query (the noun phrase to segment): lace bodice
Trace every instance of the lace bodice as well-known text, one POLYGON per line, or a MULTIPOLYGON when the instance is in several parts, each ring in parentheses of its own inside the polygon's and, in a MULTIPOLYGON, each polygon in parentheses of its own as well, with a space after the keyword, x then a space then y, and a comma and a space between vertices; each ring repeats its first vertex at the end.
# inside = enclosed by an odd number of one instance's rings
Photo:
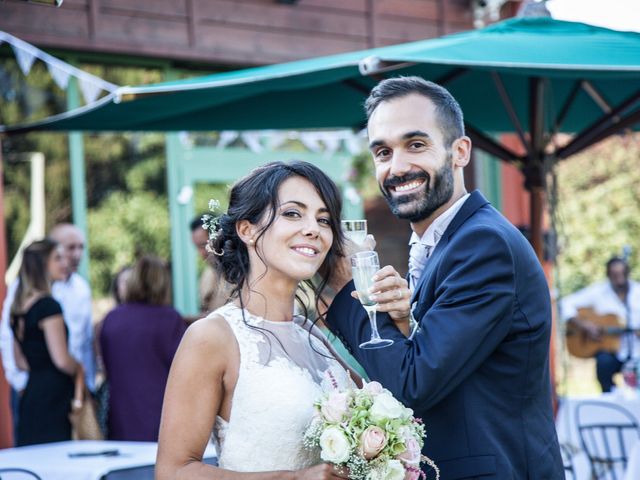
POLYGON ((303 446, 303 434, 313 414, 313 404, 332 377, 343 387, 349 380, 347 373, 315 335, 322 335, 317 328, 310 337, 311 322, 301 317, 296 317, 293 322, 273 322, 251 314, 232 304, 227 304, 211 314, 223 316, 233 330, 238 343, 240 354, 239 374, 233 395, 229 423, 217 416, 212 438, 216 444, 220 468, 248 472, 301 469, 320 462, 319 452, 310 450, 303 446))

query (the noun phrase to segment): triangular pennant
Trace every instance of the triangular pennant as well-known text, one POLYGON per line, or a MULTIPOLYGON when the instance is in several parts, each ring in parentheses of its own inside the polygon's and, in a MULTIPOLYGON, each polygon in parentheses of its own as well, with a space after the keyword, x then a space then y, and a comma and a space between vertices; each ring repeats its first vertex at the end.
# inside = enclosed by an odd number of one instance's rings
POLYGON ((36 58, 35 54, 31 52, 16 46, 12 44, 11 46, 14 52, 17 61, 24 75, 28 75, 36 58))
POLYGON ((98 97, 103 88, 97 85, 92 79, 88 79, 83 77, 79 77, 79 83, 80 89, 82 93, 86 103, 91 103, 95 101, 98 97))
POLYGON ((325 149, 329 156, 333 155, 340 147, 340 143, 343 136, 343 132, 319 132, 318 136, 320 140, 324 145, 325 149))
POLYGON ((353 155, 356 155, 365 151, 367 151, 366 143, 364 139, 366 139, 366 130, 363 130, 356 134, 350 133, 345 140, 345 146, 348 152, 353 155))
POLYGON ((271 150, 275 150, 282 146, 288 139, 288 135, 287 132, 274 131, 270 132, 269 141, 268 145, 271 150))
POLYGON ((305 147, 309 150, 313 152, 317 152, 321 150, 321 148, 318 142, 317 134, 313 132, 306 132, 300 134, 300 140, 305 147))
POLYGON ((260 142, 260 132, 243 132, 240 136, 243 141, 252 152, 256 153, 260 153, 263 151, 263 147, 260 142))
POLYGON ((220 134, 219 139, 217 144, 217 148, 222 149, 237 139, 239 135, 239 133, 235 131, 222 131, 220 134))
POLYGON ((48 63, 47 66, 48 70, 56 84, 61 90, 66 90, 69 82, 70 77, 70 73, 66 70, 57 65, 52 63, 48 63))

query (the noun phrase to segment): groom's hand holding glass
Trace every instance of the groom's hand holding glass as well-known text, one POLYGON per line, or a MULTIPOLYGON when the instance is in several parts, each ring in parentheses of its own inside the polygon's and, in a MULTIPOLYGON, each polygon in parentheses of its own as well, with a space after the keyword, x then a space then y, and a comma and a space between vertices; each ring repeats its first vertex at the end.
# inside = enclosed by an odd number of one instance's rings
MULTIPOLYGON (((411 293, 407 281, 396 271, 394 267, 388 265, 381 268, 374 276, 374 282, 370 288, 373 298, 377 303, 377 312, 387 312, 391 318, 404 335, 408 336, 410 332, 410 324, 411 304, 410 306, 411 293)), ((351 295, 357 299, 357 292, 353 291, 351 295)))
MULTIPOLYGON (((375 273, 375 280, 371 287, 371 291, 376 297, 378 312, 387 312, 399 329, 407 336, 409 335, 410 302, 411 294, 406 280, 391 266, 387 265, 375 273)), ((340 259, 339 265, 335 267, 329 279, 329 285, 334 292, 340 291, 352 278, 352 271, 350 261, 350 256, 359 251, 366 251, 375 250, 376 242, 374 236, 368 233, 362 243, 358 244, 348 239, 345 239, 344 257, 340 259)), ((357 292, 353 291, 351 295, 358 300, 357 292)), ((328 304, 334 299, 325 296, 328 304)))

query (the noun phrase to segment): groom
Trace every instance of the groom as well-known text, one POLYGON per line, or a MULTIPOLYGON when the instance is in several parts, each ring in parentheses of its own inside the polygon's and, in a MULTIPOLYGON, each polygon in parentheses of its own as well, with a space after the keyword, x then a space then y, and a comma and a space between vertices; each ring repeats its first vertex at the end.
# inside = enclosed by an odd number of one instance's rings
MULTIPOLYGON (((326 316, 330 327, 345 343, 373 380, 378 380, 425 422, 427 436, 423 453, 432 458, 440 468, 442 480, 478 478, 552 480, 565 478, 553 420, 548 356, 551 326, 550 294, 541 266, 526 239, 477 191, 467 194, 462 173, 470 158, 471 140, 465 135, 461 107, 445 88, 417 77, 387 78, 373 89, 366 103, 369 140, 379 186, 395 216, 409 220, 412 230, 409 281, 415 326, 410 330, 408 321, 379 314, 380 337, 394 339, 393 346, 376 350, 361 350, 357 346, 371 335, 365 310, 350 294, 354 289, 348 278, 332 278, 332 287, 340 289, 326 316)), ((403 294, 391 289, 379 294, 380 309, 403 294)), ((381 291, 388 287, 389 278, 379 282, 381 291)))

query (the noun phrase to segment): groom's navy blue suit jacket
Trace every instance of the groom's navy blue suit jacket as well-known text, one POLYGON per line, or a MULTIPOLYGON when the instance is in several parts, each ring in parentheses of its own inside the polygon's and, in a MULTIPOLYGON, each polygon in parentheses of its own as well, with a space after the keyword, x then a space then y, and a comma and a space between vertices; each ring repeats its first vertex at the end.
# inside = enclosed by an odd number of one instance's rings
POLYGON ((379 381, 424 420, 427 436, 423 452, 434 460, 440 468, 442 480, 466 479, 533 480, 565 479, 552 414, 551 389, 548 358, 551 327, 551 312, 549 291, 541 266, 526 239, 477 191, 471 194, 452 221, 429 259, 414 292, 415 316, 421 328, 411 340, 403 336, 384 313, 378 315, 381 336, 396 341, 391 347, 375 350, 358 349, 358 344, 369 338, 370 330, 364 308, 349 295, 354 289, 351 282, 335 297, 328 314, 328 323, 366 370, 372 380, 379 381))

